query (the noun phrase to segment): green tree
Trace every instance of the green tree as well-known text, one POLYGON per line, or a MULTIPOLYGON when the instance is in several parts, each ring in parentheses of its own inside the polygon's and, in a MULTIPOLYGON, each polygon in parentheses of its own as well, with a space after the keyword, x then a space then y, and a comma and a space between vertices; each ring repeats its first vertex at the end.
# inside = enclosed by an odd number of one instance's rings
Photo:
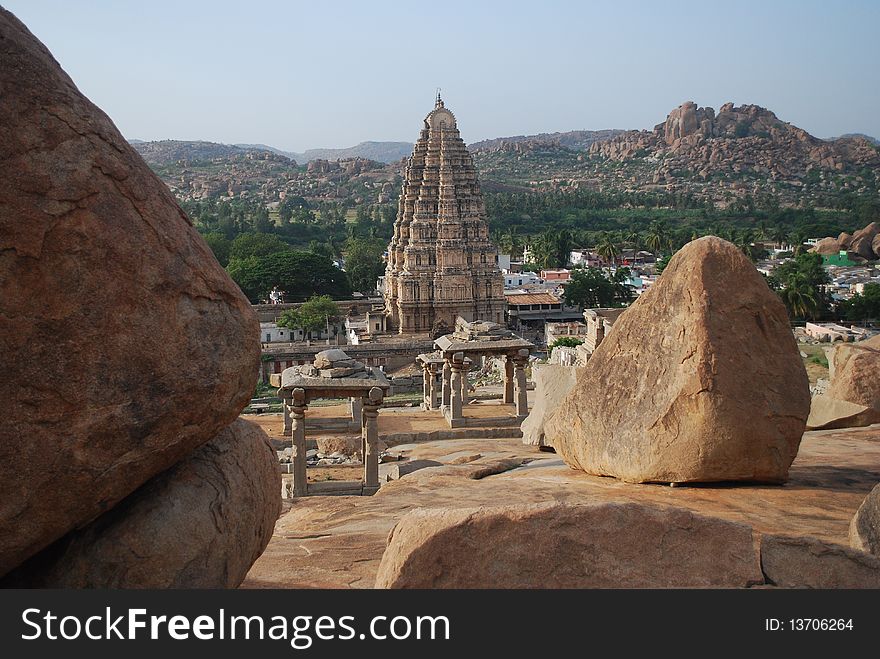
POLYGON ((339 316, 339 311, 337 306, 329 295, 313 296, 297 308, 287 310, 280 315, 277 324, 282 327, 293 329, 301 329, 307 333, 318 331, 326 327, 337 320, 339 316))
POLYGON ((823 266, 822 256, 814 253, 803 253, 777 267, 768 280, 768 284, 778 292, 793 319, 814 319, 826 314, 829 305, 823 288, 831 280, 823 266))
POLYGON ((603 232, 596 247, 596 252, 608 261, 614 263, 616 262, 619 252, 617 244, 612 235, 607 232, 603 232))
POLYGON ((266 299, 270 291, 276 286, 285 293, 285 299, 291 301, 305 300, 314 295, 329 295, 337 299, 350 297, 351 287, 345 274, 340 270, 326 257, 303 251, 289 249, 285 251, 269 254, 265 256, 252 256, 242 259, 231 259, 226 271, 253 303, 258 303, 266 299))
POLYGON ((656 255, 661 253, 670 246, 671 242, 668 230, 664 222, 660 221, 656 221, 651 223, 650 227, 645 239, 647 245, 656 255))
POLYGON ((235 260, 246 259, 250 257, 261 257, 276 253, 287 251, 291 249, 289 245, 276 235, 255 233, 245 233, 238 236, 232 241, 229 253, 229 260, 235 260))
POLYGON ((582 344, 584 340, 571 336, 564 336, 556 339, 549 345, 549 353, 552 354, 553 349, 556 347, 575 347, 582 344))
POLYGON ((847 320, 856 321, 863 321, 880 319, 880 285, 873 283, 869 283, 865 285, 862 293, 858 293, 850 299, 845 301, 840 304, 839 311, 847 320))
POLYGON ((205 241, 211 249, 220 265, 225 267, 228 263, 230 257, 231 243, 224 234, 217 232, 211 232, 203 236, 205 241))
POLYGON ((382 258, 386 246, 383 240, 372 238, 358 238, 354 237, 347 239, 345 247, 345 269, 352 287, 355 290, 368 293, 374 291, 376 287, 377 280, 384 272, 384 264, 382 258))
POLYGON ((577 268, 573 270, 569 281, 565 288, 565 300, 568 305, 577 306, 581 309, 589 308, 614 307, 626 306, 632 299, 633 294, 632 287, 626 283, 630 275, 629 268, 619 268, 609 279, 600 268, 588 267, 590 268, 577 268))

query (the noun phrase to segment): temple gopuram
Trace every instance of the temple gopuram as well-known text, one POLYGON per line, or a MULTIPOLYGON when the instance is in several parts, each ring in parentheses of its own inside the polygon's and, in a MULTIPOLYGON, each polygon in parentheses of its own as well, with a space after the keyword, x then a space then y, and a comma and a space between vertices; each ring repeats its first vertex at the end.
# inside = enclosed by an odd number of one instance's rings
POLYGON ((480 320, 504 324, 505 299, 503 293, 503 277, 497 263, 497 250, 489 240, 484 201, 473 161, 459 133, 453 113, 446 108, 438 93, 434 110, 428 114, 407 166, 393 236, 389 246, 385 280, 385 305, 389 328, 404 334, 431 332, 437 322, 454 328, 457 316, 469 321, 480 320))

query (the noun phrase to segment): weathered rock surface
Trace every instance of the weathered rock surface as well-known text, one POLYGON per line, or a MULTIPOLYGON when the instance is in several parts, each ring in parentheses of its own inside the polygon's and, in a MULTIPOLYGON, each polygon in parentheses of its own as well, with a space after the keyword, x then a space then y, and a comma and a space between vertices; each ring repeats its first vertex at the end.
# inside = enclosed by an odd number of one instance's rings
POLYGON ((580 367, 572 367, 549 364, 544 365, 535 365, 532 372, 535 383, 535 391, 534 402, 528 416, 520 426, 523 433, 523 443, 538 446, 550 446, 546 441, 544 427, 546 420, 550 418, 566 395, 574 388, 578 371, 584 370, 580 367))
POLYGON ((880 422, 880 410, 847 401, 839 400, 824 393, 813 397, 811 402, 810 413, 806 423, 807 430, 837 429, 842 428, 867 426, 880 422))
POLYGON ((849 253, 854 254, 868 260, 873 260, 877 258, 873 249, 873 243, 875 238, 880 232, 880 225, 874 222, 872 222, 864 228, 855 232, 853 235, 852 240, 848 248, 849 253))
POLYGON ((768 534, 762 536, 760 552, 762 569, 768 583, 782 588, 880 588, 880 557, 839 545, 831 544, 811 537, 792 537, 768 534))
POLYGON ((89 525, 71 533, 6 576, 3 586, 57 588, 236 588, 268 544, 281 509, 279 494, 281 481, 274 453, 263 430, 248 422, 239 419, 183 461, 153 479, 89 525))
POLYGON ((390 482, 401 478, 407 475, 423 469, 443 466, 443 463, 433 460, 406 460, 404 461, 392 462, 380 465, 379 470, 379 477, 380 483, 390 482))
POLYGON ((877 485, 867 496, 852 519, 849 532, 850 545, 856 549, 880 556, 880 485, 877 485))
POLYGON ((156 474, 173 465, 233 421, 252 395, 259 363, 259 324, 247 300, 226 274, 161 181, 150 170, 105 115, 81 94, 44 46, 10 12, 0 9, 0 160, 4 165, 0 184, 0 373, 0 575, 71 530, 97 517, 156 474))
POLYGON ((838 254, 841 248, 837 239, 831 237, 827 237, 819 241, 810 251, 812 251, 822 255, 833 255, 838 254))
POLYGON ((829 360, 830 385, 827 394, 831 397, 880 410, 880 334, 868 340, 838 345, 831 354, 829 360), (833 362, 833 372, 831 367, 833 362))
POLYGON ((589 379, 582 373, 573 389, 545 425, 546 439, 571 467, 599 475, 611 475, 630 482, 784 481, 797 452, 810 406, 809 382, 783 306, 748 259, 734 245, 713 236, 690 242, 673 257, 660 279, 618 318, 612 331, 595 351, 589 362, 589 379))
POLYGON ((449 510, 417 510, 406 515, 392 531, 376 577, 376 588, 559 588, 742 587, 763 582, 750 526, 694 514, 686 510, 648 505, 607 503, 587 505, 552 504, 449 510))

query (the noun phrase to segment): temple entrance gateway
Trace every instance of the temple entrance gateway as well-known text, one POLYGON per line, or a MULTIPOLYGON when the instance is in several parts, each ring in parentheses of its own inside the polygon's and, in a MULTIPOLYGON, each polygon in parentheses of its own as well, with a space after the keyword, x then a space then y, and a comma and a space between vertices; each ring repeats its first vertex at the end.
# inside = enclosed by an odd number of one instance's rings
POLYGON ((364 474, 361 482, 346 483, 339 486, 360 494, 373 494, 379 489, 378 470, 378 412, 391 386, 383 372, 375 367, 368 367, 349 358, 342 350, 334 349, 317 353, 313 364, 297 366, 286 369, 280 374, 278 396, 282 399, 285 418, 285 432, 289 425, 292 444, 292 483, 283 485, 282 498, 315 494, 324 488, 308 486, 306 470, 306 446, 305 421, 308 404, 316 399, 350 398, 352 416, 358 415, 361 431, 364 474))

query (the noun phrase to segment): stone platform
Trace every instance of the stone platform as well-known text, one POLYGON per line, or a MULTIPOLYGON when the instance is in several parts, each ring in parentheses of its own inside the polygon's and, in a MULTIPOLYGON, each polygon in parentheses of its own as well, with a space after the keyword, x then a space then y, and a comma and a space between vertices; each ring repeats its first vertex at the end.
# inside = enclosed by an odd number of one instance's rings
POLYGON ((294 500, 279 519, 269 547, 251 569, 242 588, 372 588, 379 564, 389 532, 403 515, 416 508, 460 508, 537 503, 641 502, 681 507, 708 516, 749 524, 757 533, 808 536, 847 546, 849 521, 866 495, 880 480, 880 425, 866 428, 806 433, 788 483, 781 485, 724 485, 677 487, 626 484, 615 479, 592 476, 569 469, 556 455, 541 452, 514 439, 449 440, 397 446, 397 451, 411 459, 435 460, 444 466, 421 469, 385 485, 372 497, 313 497, 294 500))

